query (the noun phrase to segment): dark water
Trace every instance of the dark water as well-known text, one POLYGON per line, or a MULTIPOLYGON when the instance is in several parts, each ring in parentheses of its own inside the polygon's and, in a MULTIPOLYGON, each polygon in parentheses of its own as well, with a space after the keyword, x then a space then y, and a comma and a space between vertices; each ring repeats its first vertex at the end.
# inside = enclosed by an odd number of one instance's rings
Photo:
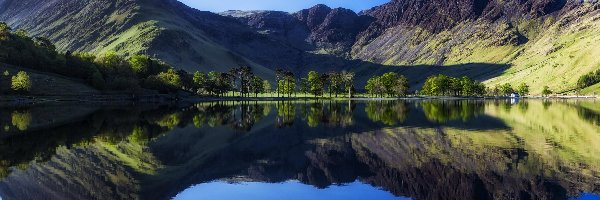
POLYGON ((600 101, 552 101, 532 100, 518 101, 377 101, 215 102, 186 105, 157 106, 145 105, 109 106, 76 105, 66 106, 52 105, 16 108, 0 107, 0 196, 4 199, 338 199, 597 199, 600 192, 600 101))

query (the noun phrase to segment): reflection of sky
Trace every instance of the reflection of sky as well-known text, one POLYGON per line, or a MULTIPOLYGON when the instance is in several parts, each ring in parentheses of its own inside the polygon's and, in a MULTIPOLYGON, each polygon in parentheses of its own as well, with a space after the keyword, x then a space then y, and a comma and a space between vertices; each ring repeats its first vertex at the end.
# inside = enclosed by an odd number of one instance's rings
POLYGON ((389 193, 369 185, 357 182, 339 186, 335 185, 325 189, 318 189, 312 186, 302 184, 297 181, 290 181, 283 183, 264 183, 248 182, 231 184, 224 182, 216 182, 197 185, 189 188, 177 195, 174 200, 195 200, 199 199, 222 200, 238 200, 242 199, 255 200, 278 200, 282 199, 289 200, 322 199, 333 200, 362 200, 366 199, 381 200, 389 200, 410 199, 396 197, 389 193))
POLYGON ((588 194, 583 194, 582 196, 577 198, 573 198, 572 200, 600 200, 600 195, 588 194))

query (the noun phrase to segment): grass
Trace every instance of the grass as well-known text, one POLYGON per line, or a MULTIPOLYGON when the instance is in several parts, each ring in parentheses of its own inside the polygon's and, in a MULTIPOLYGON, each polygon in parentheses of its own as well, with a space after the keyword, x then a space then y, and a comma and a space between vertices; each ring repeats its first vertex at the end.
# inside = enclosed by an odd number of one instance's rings
POLYGON ((600 83, 593 85, 589 87, 583 89, 578 93, 585 95, 590 95, 595 96, 600 95, 600 83))

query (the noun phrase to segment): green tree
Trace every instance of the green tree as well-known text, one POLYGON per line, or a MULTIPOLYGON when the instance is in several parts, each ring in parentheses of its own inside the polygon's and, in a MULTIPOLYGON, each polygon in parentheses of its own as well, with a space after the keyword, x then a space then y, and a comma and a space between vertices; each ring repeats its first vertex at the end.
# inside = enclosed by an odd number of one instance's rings
POLYGON ((11 29, 12 30, 10 26, 4 22, 0 22, 0 42, 4 41, 9 39, 10 33, 11 29))
POLYGON ((542 95, 544 96, 548 96, 552 94, 553 92, 548 86, 544 86, 543 90, 542 91, 542 95))
POLYGON ((181 78, 177 72, 173 69, 170 69, 166 72, 162 72, 157 75, 149 77, 146 81, 147 81, 146 85, 151 89, 155 89, 164 92, 171 92, 181 88, 181 78))
POLYGON ((19 71, 16 75, 12 77, 12 89, 18 92, 22 92, 25 93, 30 91, 32 87, 32 82, 29 76, 26 72, 22 71, 19 71))
POLYGON ((193 76, 193 82, 195 86, 197 89, 196 93, 202 94, 208 91, 207 89, 208 85, 208 75, 202 72, 196 71, 193 76))
POLYGON ((309 83, 308 78, 301 78, 300 80, 300 84, 299 88, 300 92, 304 94, 308 94, 311 93, 310 88, 311 90, 310 85, 310 81, 309 83))
POLYGON ((330 72, 329 75, 329 92, 330 98, 333 94, 337 97, 339 93, 341 93, 343 89, 343 78, 341 74, 336 72, 330 72))
POLYGON ((578 88, 583 88, 594 85, 595 84, 600 83, 600 70, 595 71, 597 72, 591 72, 580 77, 578 80, 577 84, 578 88))
POLYGON ((366 85, 365 88, 370 95, 373 95, 377 97, 383 97, 383 95, 386 91, 386 89, 381 77, 382 76, 374 76, 368 80, 366 85))
POLYGON ((529 95, 529 87, 526 83, 522 83, 518 86, 517 91, 520 95, 525 96, 529 95))
POLYGON ((264 93, 264 88, 263 79, 257 76, 253 76, 253 77, 250 82, 250 92, 254 93, 256 97, 260 93, 264 93))
POLYGON ((322 81, 321 76, 318 72, 314 71, 310 71, 308 74, 308 80, 310 87, 310 91, 313 95, 318 96, 322 96, 323 94, 324 86, 322 81))
POLYGON ((20 38, 23 39, 30 40, 29 34, 26 30, 22 29, 18 29, 15 31, 15 35, 20 38))
POLYGON ((282 80, 279 81, 278 86, 279 93, 284 94, 284 95, 287 94, 289 98, 295 91, 296 86, 296 82, 294 78, 289 76, 286 76, 286 78, 282 80))
POLYGON ((409 83, 408 79, 404 76, 403 75, 399 75, 397 79, 394 81, 397 83, 392 86, 393 94, 397 96, 403 97, 408 95, 409 93, 409 83))
POLYGON ((394 72, 389 72, 384 74, 380 77, 379 78, 385 89, 385 93, 389 96, 393 96, 394 94, 394 87, 398 78, 398 74, 394 72))
POLYGON ((136 75, 140 78, 144 78, 150 76, 159 74, 160 72, 164 72, 172 68, 172 67, 165 63, 159 60, 150 57, 146 55, 134 55, 130 57, 128 61, 131 68, 136 75))
POLYGON ((506 84, 501 85, 500 90, 501 94, 507 96, 513 93, 514 91, 514 89, 513 89, 511 84, 509 83, 504 83, 506 84))
POLYGON ((263 80, 263 89, 265 92, 266 93, 271 93, 272 89, 271 84, 268 80, 263 80))

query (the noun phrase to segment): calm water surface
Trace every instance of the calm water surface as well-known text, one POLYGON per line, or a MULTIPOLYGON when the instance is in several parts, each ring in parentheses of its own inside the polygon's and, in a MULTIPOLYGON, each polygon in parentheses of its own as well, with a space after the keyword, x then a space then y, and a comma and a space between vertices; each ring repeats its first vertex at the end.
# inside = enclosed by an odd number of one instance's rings
POLYGON ((52 105, 25 107, 0 107, 0 198, 5 199, 270 199, 523 199, 600 199, 600 101, 567 100, 561 101, 528 100, 519 102, 463 100, 459 101, 358 101, 210 102, 186 105, 157 106, 145 105, 110 106, 72 105, 68 106, 52 105))

